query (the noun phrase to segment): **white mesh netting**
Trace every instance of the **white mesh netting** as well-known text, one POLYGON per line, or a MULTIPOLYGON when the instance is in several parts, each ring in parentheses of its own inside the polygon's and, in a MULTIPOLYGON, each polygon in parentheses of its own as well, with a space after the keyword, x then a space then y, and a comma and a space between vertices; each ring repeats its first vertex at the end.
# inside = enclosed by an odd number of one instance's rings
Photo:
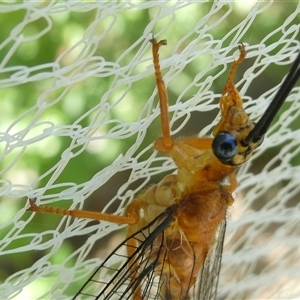
MULTIPOLYGON (((0 47, 1 65, 0 72, 1 144, 0 299, 62 299, 72 297, 92 271, 124 237, 124 231, 115 232, 120 225, 27 212, 27 197, 37 197, 39 204, 70 208, 82 208, 120 214, 126 204, 151 182, 158 182, 166 173, 176 171, 171 160, 152 151, 152 143, 160 133, 159 114, 149 39, 152 33, 159 39, 166 38, 169 45, 160 49, 161 65, 169 93, 172 133, 181 135, 208 134, 217 120, 218 100, 232 61, 238 54, 238 42, 245 43, 248 54, 236 77, 237 86, 254 121, 260 117, 275 93, 299 50, 299 2, 247 1, 222 1, 205 3, 132 1, 128 2, 42 1, 9 1, 0 3, 0 47)), ((299 124, 300 102, 299 84, 292 91, 263 143, 251 159, 238 173, 239 186, 235 194, 235 203, 229 212, 222 267, 219 284, 219 299, 295 299, 300 297, 299 281, 300 277, 300 129, 299 124)))

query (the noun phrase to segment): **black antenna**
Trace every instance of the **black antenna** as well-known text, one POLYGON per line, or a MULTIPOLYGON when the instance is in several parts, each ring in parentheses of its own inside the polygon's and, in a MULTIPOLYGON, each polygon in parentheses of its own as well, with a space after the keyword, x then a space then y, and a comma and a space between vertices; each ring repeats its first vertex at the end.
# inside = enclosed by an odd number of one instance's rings
POLYGON ((294 86, 298 80, 300 76, 300 53, 299 53, 289 72, 287 76, 280 87, 273 100, 263 115, 255 126, 245 139, 242 142, 244 146, 248 146, 252 142, 257 142, 262 139, 263 136, 267 131, 272 121, 280 108, 284 102, 294 86))

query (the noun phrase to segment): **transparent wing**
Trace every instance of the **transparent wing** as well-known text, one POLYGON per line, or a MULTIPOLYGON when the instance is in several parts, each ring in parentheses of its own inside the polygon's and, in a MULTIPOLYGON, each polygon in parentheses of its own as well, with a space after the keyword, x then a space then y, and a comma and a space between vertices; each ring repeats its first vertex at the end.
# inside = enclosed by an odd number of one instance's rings
POLYGON ((164 230, 169 226, 173 219, 173 215, 170 207, 161 214, 149 224, 134 234, 123 241, 108 257, 96 270, 86 283, 74 297, 73 299, 132 299, 135 294, 141 292, 140 299, 159 299, 159 282, 161 269, 163 265, 158 259, 165 255, 166 250, 163 246, 164 236, 164 230), (127 255, 130 250, 131 254, 127 255))
MULTIPOLYGON (((164 259, 167 255, 167 249, 164 245, 166 228, 171 224, 176 206, 171 206, 145 227, 123 241, 96 270, 76 295, 72 299, 100 299, 104 300, 113 299, 158 299, 167 300, 160 289, 168 279, 163 275, 164 263, 164 259)), ((198 283, 190 290, 191 296, 186 296, 186 300, 191 299, 210 300, 215 299, 221 261, 223 242, 225 231, 225 220, 220 227, 216 243, 205 261, 204 267, 199 276, 198 283)))
POLYGON ((194 299, 207 300, 217 299, 217 294, 218 282, 221 265, 224 241, 226 229, 226 220, 225 218, 219 226, 216 236, 216 241, 214 245, 210 251, 205 261, 200 275, 199 276, 195 290, 196 290, 194 299))

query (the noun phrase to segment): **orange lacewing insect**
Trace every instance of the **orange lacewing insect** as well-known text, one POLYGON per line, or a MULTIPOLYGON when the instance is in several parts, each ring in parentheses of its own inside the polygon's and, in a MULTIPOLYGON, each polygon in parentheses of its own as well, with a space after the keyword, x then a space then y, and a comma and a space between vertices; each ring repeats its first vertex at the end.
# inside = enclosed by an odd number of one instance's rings
POLYGON ((159 97, 161 116, 162 136, 156 140, 154 146, 157 151, 169 155, 174 161, 178 169, 177 174, 168 175, 159 183, 150 187, 136 198, 127 206, 124 216, 109 215, 104 213, 76 210, 66 210, 45 206, 37 206, 34 199, 29 199, 30 206, 28 210, 36 212, 53 213, 81 218, 88 218, 128 225, 127 237, 95 271, 90 278, 73 298, 100 299, 215 299, 221 262, 223 242, 225 233, 227 208, 233 203, 232 193, 237 186, 234 171, 251 157, 253 151, 262 143, 264 135, 278 111, 300 76, 300 53, 291 69, 270 105, 257 124, 253 124, 244 109, 242 100, 233 82, 234 76, 238 66, 245 58, 246 52, 243 44, 240 45, 240 54, 238 60, 234 61, 220 99, 221 118, 213 131, 213 137, 193 137, 173 139, 170 135, 168 112, 168 97, 161 73, 158 54, 160 46, 166 45, 166 40, 157 41, 153 36, 151 40, 156 82, 159 97), (224 183, 226 178, 229 183, 224 183))

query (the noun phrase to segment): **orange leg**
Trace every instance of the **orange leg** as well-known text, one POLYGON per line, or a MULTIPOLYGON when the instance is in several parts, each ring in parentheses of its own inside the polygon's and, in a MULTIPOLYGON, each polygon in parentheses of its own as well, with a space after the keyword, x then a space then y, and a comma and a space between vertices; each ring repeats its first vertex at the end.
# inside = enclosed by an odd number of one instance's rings
POLYGON ((230 70, 229 77, 228 75, 227 81, 222 93, 223 95, 227 93, 228 91, 232 90, 232 86, 234 86, 234 78, 236 71, 238 67, 245 58, 246 57, 246 53, 245 46, 242 44, 241 43, 239 48, 240 52, 240 55, 238 59, 239 60, 234 61, 234 62, 230 70))
POLYGON ((236 175, 235 173, 231 173, 228 177, 229 181, 229 185, 226 185, 226 189, 231 193, 234 192, 238 185, 237 178, 236 180, 236 175))
POLYGON ((241 43, 239 47, 240 53, 240 55, 237 61, 234 61, 234 62, 231 68, 230 73, 228 77, 227 81, 233 82, 236 70, 238 66, 239 65, 240 65, 245 58, 246 57, 246 53, 245 46, 241 43))
POLYGON ((164 81, 163 81, 160 68, 159 59, 159 55, 158 53, 160 46, 168 44, 166 40, 161 40, 158 43, 154 37, 151 39, 152 45, 152 50, 153 58, 155 73, 156 81, 159 97, 161 115, 162 137, 158 139, 155 143, 155 147, 158 151, 165 152, 169 151, 173 146, 173 140, 170 135, 170 131, 168 113, 168 97, 164 81))
POLYGON ((85 218, 89 219, 107 221, 119 224, 125 224, 132 225, 136 224, 138 220, 138 216, 135 214, 129 214, 126 216, 122 216, 107 214, 99 212, 88 211, 80 210, 69 210, 63 209, 47 206, 38 206, 34 203, 36 199, 29 199, 30 206, 28 210, 29 211, 41 213, 47 213, 71 216, 75 218, 85 218))
MULTIPOLYGON (((90 218, 88 219, 107 221, 119 224, 124 224, 133 225, 137 223, 139 219, 138 208, 132 203, 132 210, 126 210, 126 216, 120 216, 108 214, 97 212, 78 210, 69 210, 63 209, 47 206, 37 206, 35 203, 35 199, 29 199, 30 206, 28 210, 31 211, 41 213, 49 213, 70 216, 78 218, 90 218)), ((162 40, 157 42, 154 36, 151 41, 152 45, 153 61, 154 63, 156 82, 157 85, 159 96, 161 115, 162 131, 163 135, 160 140, 162 149, 171 149, 173 145, 173 141, 170 135, 169 123, 168 114, 168 98, 165 85, 161 75, 158 52, 161 45, 166 45, 166 40, 162 40)), ((164 150, 160 150, 158 146, 157 147, 158 150, 165 152, 164 150)))
POLYGON ((246 57, 246 52, 245 48, 243 44, 241 44, 239 49, 240 53, 238 60, 234 61, 232 66, 225 86, 222 92, 222 97, 221 95, 220 102, 221 118, 219 122, 215 127, 213 131, 214 136, 219 132, 224 130, 224 128, 228 122, 228 118, 230 107, 234 106, 243 107, 243 102, 234 84, 234 77, 237 69, 240 64, 246 57))

